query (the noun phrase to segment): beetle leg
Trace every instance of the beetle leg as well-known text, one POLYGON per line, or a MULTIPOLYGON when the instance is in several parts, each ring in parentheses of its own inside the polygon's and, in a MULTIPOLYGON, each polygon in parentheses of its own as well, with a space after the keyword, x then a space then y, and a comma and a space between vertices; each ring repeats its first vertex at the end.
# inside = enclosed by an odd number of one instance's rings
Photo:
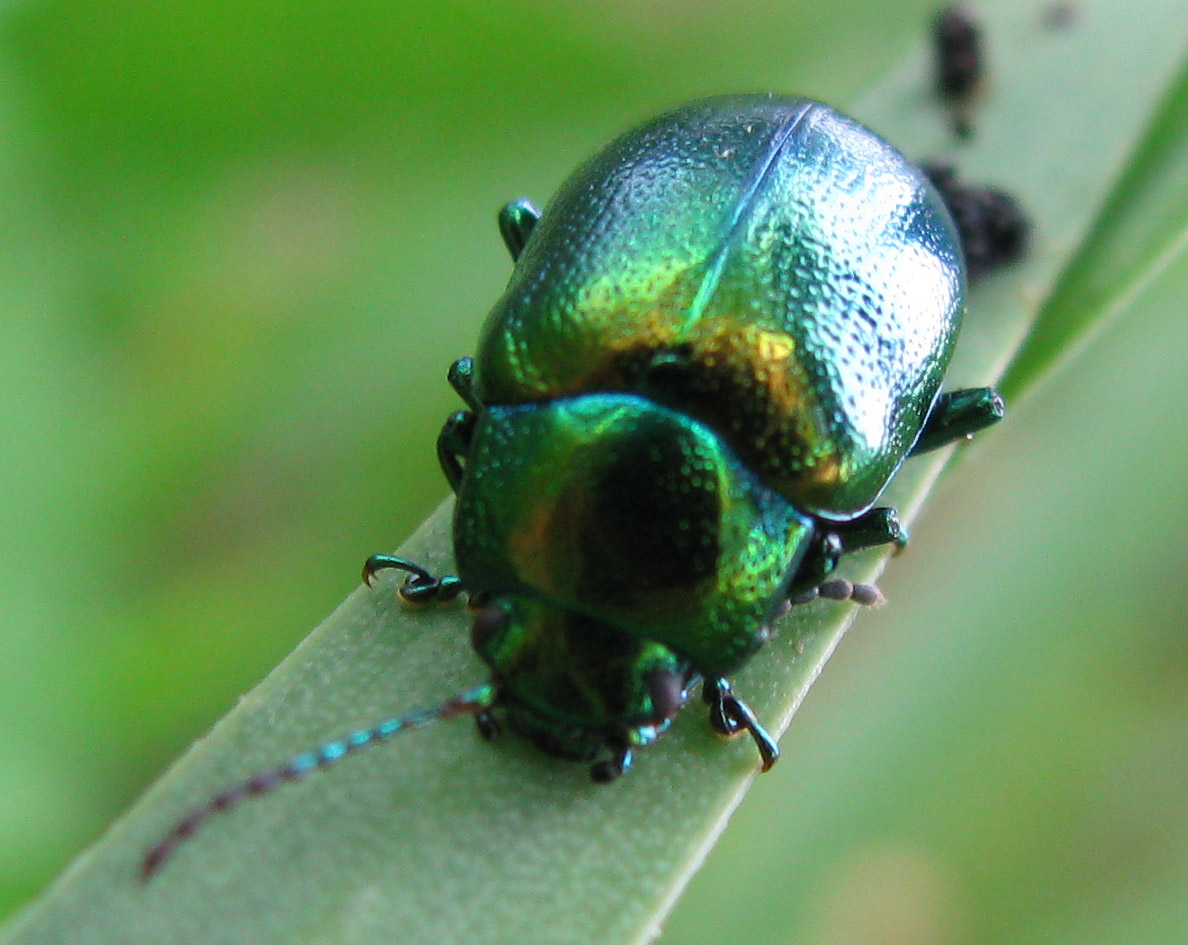
POLYGON ((702 691, 703 700, 710 706, 710 713, 709 720, 712 728, 717 732, 724 735, 735 735, 739 729, 739 722, 727 712, 724 703, 726 693, 730 691, 730 683, 723 678, 719 679, 706 679, 703 684, 702 691))
POLYGON ((451 365, 447 375, 448 382, 472 411, 479 412, 482 408, 482 404, 477 398, 473 391, 474 362, 472 357, 466 356, 460 358, 451 365))
POLYGON ((775 742, 758 721, 749 707, 733 693, 730 681, 721 677, 704 682, 703 697, 710 706, 710 724, 718 732, 725 735, 733 735, 745 729, 750 734, 760 754, 763 771, 770 769, 779 756, 779 749, 775 742))
POLYGON ((851 521, 838 523, 829 523, 828 530, 837 535, 841 543, 841 554, 848 554, 866 548, 889 543, 894 543, 898 549, 906 546, 908 539, 907 533, 900 524, 896 510, 889 507, 877 507, 866 512, 851 521))
POLYGON ((895 509, 888 507, 876 507, 848 522, 818 521, 818 529, 812 545, 792 581, 784 607, 775 617, 782 616, 788 609, 822 598, 839 601, 851 601, 862 606, 879 606, 886 601, 876 585, 853 583, 844 579, 828 579, 842 556, 866 548, 890 543, 901 549, 907 544, 908 536, 900 524, 895 509))
POLYGON ((514 262, 518 259, 540 215, 540 211, 528 200, 522 199, 510 202, 501 209, 498 216, 498 222, 501 235, 514 262))
POLYGON ((460 487, 465 468, 459 459, 468 456, 476 419, 476 415, 468 411, 457 411, 450 416, 444 424, 437 441, 437 452, 440 465, 453 491, 457 493, 460 487))
POLYGON ((818 597, 872 604, 882 602, 882 595, 871 585, 827 580, 842 556, 865 548, 892 543, 899 549, 907 545, 908 537, 892 507, 876 507, 848 522, 818 521, 816 534, 811 546, 794 577, 789 590, 789 605, 806 603, 818 597))
POLYGON ((482 738, 488 741, 492 741, 498 738, 501 732, 501 727, 499 722, 490 709, 486 709, 475 714, 475 719, 478 730, 482 738))
POLYGON ((399 589, 400 596, 409 603, 426 603, 432 601, 451 601, 464 589, 458 577, 451 575, 435 576, 418 564, 408 559, 386 554, 373 554, 365 561, 362 574, 364 583, 371 586, 373 576, 381 570, 394 569, 410 572, 399 589))
POLYGON ((937 399, 925 423, 919 438, 909 455, 917 455, 967 437, 1001 420, 1005 413, 1005 406, 1001 396, 992 388, 968 388, 943 393, 937 399))
POLYGON ((633 750, 626 741, 617 741, 609 746, 612 752, 611 757, 599 761, 593 764, 590 769, 591 778, 596 782, 605 783, 616 780, 630 769, 634 760, 633 750))
POLYGON ((810 546, 793 579, 790 594, 794 597, 797 592, 819 585, 836 567, 843 552, 842 540, 833 530, 819 529, 816 533, 810 546))

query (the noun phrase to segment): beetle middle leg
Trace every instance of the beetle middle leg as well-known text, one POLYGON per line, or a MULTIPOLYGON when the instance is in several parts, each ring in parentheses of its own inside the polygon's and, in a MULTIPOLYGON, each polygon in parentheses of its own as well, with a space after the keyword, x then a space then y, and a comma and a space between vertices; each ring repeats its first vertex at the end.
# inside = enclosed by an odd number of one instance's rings
POLYGON ((797 603, 803 594, 821 586, 833 571, 843 556, 862 549, 890 543, 901 549, 907 544, 908 536, 900 524, 896 510, 888 507, 876 507, 847 522, 817 520, 817 531, 812 543, 792 582, 789 594, 791 600, 797 603))
POLYGON ((437 454, 440 465, 453 491, 457 493, 460 488, 465 469, 462 462, 469 454, 476 421, 476 415, 469 411, 456 411, 445 422, 437 440, 437 454))
POLYGON ((829 578, 843 556, 867 548, 885 544, 894 544, 898 550, 906 546, 908 539, 907 531, 901 526, 896 510, 889 507, 875 507, 847 522, 818 520, 816 535, 790 586, 785 607, 777 616, 781 616, 789 608, 821 598, 839 601, 851 601, 863 606, 876 606, 884 602, 883 594, 873 585, 829 578))
POLYGON ((730 682, 726 678, 705 679, 703 686, 703 697, 710 706, 710 723, 715 730, 724 735, 733 735, 745 730, 750 734, 759 752, 762 763, 762 770, 767 771, 778 760, 779 750, 774 740, 758 721, 749 706, 733 693, 730 682))

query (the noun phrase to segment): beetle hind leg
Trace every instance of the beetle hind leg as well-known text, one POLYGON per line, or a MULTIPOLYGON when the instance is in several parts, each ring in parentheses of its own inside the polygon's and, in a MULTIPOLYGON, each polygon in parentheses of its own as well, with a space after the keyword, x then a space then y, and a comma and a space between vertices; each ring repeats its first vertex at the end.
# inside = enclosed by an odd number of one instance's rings
POLYGON ((703 688, 704 699, 710 706, 710 724, 718 732, 725 735, 734 735, 745 730, 749 733, 755 743, 761 758, 761 769, 765 771, 770 769, 779 758, 779 750, 774 740, 758 721, 749 706, 734 694, 730 683, 724 677, 705 681, 703 688))
POLYGON ((942 393, 937 399, 929 415, 918 440, 909 455, 918 455, 971 436, 1001 420, 1005 414, 1005 405, 1002 398, 994 388, 985 387, 963 389, 942 393))
POLYGON ((839 539, 842 556, 859 550, 885 544, 894 544, 897 550, 905 547, 908 541, 908 534, 901 524, 896 509, 889 507, 877 507, 869 510, 851 521, 829 523, 828 530, 839 539))

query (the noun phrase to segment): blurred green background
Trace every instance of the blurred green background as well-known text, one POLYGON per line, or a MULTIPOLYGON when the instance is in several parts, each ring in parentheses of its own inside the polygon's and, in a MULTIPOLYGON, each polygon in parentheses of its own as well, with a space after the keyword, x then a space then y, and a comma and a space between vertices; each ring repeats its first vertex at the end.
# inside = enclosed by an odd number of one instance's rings
MULTIPOLYGON (((579 159, 626 125, 679 100, 723 90, 785 89, 844 103, 922 36, 929 3, 679 2, 382 2, 74 2, 9 4, 0 16, 0 309, 6 344, 0 352, 0 544, 0 913, 28 899, 353 587, 365 554, 394 547, 445 495, 432 440, 455 401, 443 378, 450 361, 467 352, 509 269, 493 213, 509 197, 545 198, 579 159)), ((786 761, 761 781, 670 924, 669 942, 1175 942, 1188 936, 1188 646, 1183 538, 1188 481, 1181 406, 1188 397, 1188 329, 1179 313, 1188 271, 1171 271, 1143 315, 1113 325, 1086 357, 1025 403, 946 480, 884 585, 892 606, 861 619, 784 741, 786 761)))

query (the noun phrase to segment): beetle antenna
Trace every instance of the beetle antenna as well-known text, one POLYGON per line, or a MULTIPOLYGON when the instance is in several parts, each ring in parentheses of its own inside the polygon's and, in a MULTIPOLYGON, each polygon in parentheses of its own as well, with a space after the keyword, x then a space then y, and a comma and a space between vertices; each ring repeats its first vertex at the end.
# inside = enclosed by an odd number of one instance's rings
POLYGON ((466 714, 478 717, 485 731, 494 731, 493 719, 483 717, 495 703, 498 690, 492 682, 470 689, 443 703, 387 719, 370 728, 358 730, 343 738, 327 742, 312 750, 297 755, 281 766, 260 772, 217 794, 182 818, 143 858, 140 877, 145 882, 158 871, 181 843, 189 839, 211 816, 228 811, 247 799, 269 793, 285 782, 298 780, 314 770, 332 767, 347 755, 384 742, 398 734, 423 727, 440 720, 466 714))
POLYGON ((860 583, 853 583, 844 579, 837 578, 825 581, 818 585, 792 597, 789 602, 792 605, 804 604, 820 598, 838 601, 852 601, 860 606, 875 607, 882 606, 885 602, 884 596, 875 585, 860 583))

